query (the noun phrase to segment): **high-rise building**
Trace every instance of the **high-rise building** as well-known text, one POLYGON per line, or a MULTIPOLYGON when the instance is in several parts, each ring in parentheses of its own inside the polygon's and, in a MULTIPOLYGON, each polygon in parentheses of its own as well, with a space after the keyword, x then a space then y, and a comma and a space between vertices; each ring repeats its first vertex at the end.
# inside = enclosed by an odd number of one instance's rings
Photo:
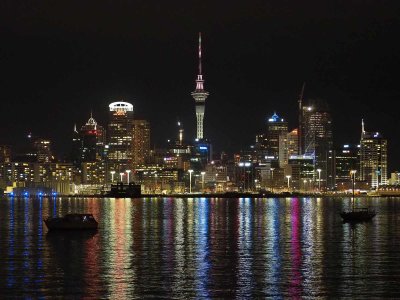
POLYGON ((52 161, 53 159, 51 148, 51 144, 50 140, 42 139, 36 139, 34 143, 34 147, 37 160, 37 162, 42 163, 47 163, 52 161))
POLYGON ((145 120, 134 120, 133 123, 133 165, 136 166, 144 165, 147 161, 149 157, 150 153, 150 123, 145 120))
POLYGON ((362 122, 362 130, 360 148, 360 179, 367 181, 371 188, 377 188, 381 185, 387 185, 387 140, 383 138, 381 134, 378 132, 371 133, 364 130, 364 122, 362 122))
POLYGON ((109 105, 109 110, 108 139, 107 164, 107 172, 113 171, 118 173, 125 172, 126 170, 131 168, 132 160, 133 124, 133 105, 126 102, 114 102, 109 105))
POLYGON ((82 141, 81 137, 78 131, 77 130, 76 125, 75 123, 72 137, 72 141, 70 157, 71 157, 71 161, 76 168, 79 168, 81 164, 81 157, 82 141))
POLYGON ((336 180, 337 184, 344 182, 350 181, 352 180, 350 172, 353 170, 357 171, 356 175, 356 179, 359 178, 359 173, 360 165, 359 156, 360 148, 359 146, 346 144, 339 148, 335 152, 335 159, 336 163, 335 167, 336 171, 336 180))
POLYGON ((101 157, 105 139, 105 132, 102 126, 98 125, 94 118, 91 116, 85 125, 82 126, 80 131, 81 141, 81 162, 93 162, 100 159, 101 157))
POLYGON ((292 155, 293 156, 298 155, 298 129, 295 129, 288 133, 282 132, 279 137, 279 166, 281 167, 285 167, 288 163, 288 161, 292 155))
POLYGON ((334 170, 332 160, 333 160, 332 151, 333 144, 332 123, 332 119, 326 104, 321 102, 314 105, 306 106, 303 107, 302 122, 302 133, 301 142, 303 149, 301 151, 304 155, 314 157, 315 181, 319 181, 318 186, 329 189, 334 188, 334 176, 333 174, 334 170))
POLYGON ((279 138, 281 134, 287 135, 288 131, 288 124, 284 119, 279 117, 275 112, 268 120, 267 125, 266 137, 267 143, 267 150, 268 156, 274 157, 274 159, 278 159, 279 157, 279 138))
POLYGON ((199 67, 198 65, 199 70, 196 81, 196 89, 191 94, 195 101, 196 105, 197 132, 196 137, 199 141, 204 138, 204 133, 203 124, 205 109, 205 102, 209 94, 208 92, 204 90, 204 81, 202 73, 202 56, 201 37, 201 33, 199 33, 199 46, 198 51, 199 63, 199 67))

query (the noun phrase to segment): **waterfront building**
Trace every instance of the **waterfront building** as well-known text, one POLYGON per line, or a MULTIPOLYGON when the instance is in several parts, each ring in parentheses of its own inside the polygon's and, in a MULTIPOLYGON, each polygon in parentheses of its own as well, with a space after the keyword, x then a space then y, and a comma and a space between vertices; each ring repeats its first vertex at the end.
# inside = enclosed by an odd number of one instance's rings
POLYGON ((360 146, 360 179, 368 182, 372 189, 377 189, 381 185, 387 185, 387 140, 378 132, 366 132, 364 129, 364 122, 362 122, 362 130, 360 146))
POLYGON ((114 102, 109 105, 109 121, 107 135, 108 140, 107 161, 107 177, 109 172, 115 172, 118 174, 132 168, 133 131, 133 105, 127 102, 114 102))
POLYGON ((6 173, 5 175, 6 168, 6 164, 9 164, 11 161, 11 150, 10 146, 6 145, 0 145, 0 188, 5 188, 6 186, 6 173))
POLYGON ((196 88, 191 94, 195 101, 197 127, 196 134, 196 139, 201 141, 204 137, 204 132, 203 123, 205 111, 205 102, 209 94, 204 88, 204 81, 202 71, 202 54, 201 37, 201 33, 199 33, 198 57, 199 58, 198 73, 196 81, 196 88))
POLYGON ((133 120, 133 141, 132 145, 133 157, 133 166, 138 166, 143 165, 148 162, 149 157, 150 153, 150 123, 145 120, 133 120))
POLYGON ((351 145, 347 144, 335 150, 335 156, 336 184, 340 184, 343 182, 352 181, 351 174, 350 175, 351 170, 357 170, 356 176, 356 180, 360 179, 359 178, 360 172, 359 173, 360 167, 360 161, 359 157, 360 153, 360 145, 351 145))
POLYGON ((288 168, 285 174, 290 176, 289 181, 289 185, 291 190, 295 190, 310 191, 314 188, 313 184, 314 176, 314 159, 312 156, 300 155, 292 155, 289 159, 288 164, 288 168))
POLYGON ((82 165, 82 183, 85 184, 104 184, 105 182, 105 163, 102 161, 93 161, 91 162, 83 162, 82 165))
POLYGON ((396 172, 392 172, 389 181, 388 179, 388 184, 391 185, 400 185, 400 172, 398 171, 394 171, 396 172))

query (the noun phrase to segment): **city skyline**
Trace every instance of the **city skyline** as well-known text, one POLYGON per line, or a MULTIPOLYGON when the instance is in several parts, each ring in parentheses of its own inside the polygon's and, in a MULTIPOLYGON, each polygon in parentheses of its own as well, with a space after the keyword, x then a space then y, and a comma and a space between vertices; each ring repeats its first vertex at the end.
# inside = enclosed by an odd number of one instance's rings
MULTIPOLYGON (((21 145, 28 132, 51 139, 58 152, 66 147, 65 136, 70 133, 74 122, 83 124, 92 109, 97 122, 104 126, 107 122, 107 113, 103 110, 110 102, 122 100, 132 103, 139 119, 150 120, 155 145, 160 145, 175 135, 175 122, 178 118, 183 123, 186 137, 195 137, 195 111, 191 92, 197 71, 197 32, 203 31, 204 64, 207 75, 207 88, 211 93, 204 122, 206 135, 217 150, 238 151, 255 142, 253 137, 264 128, 266 118, 275 111, 289 121, 289 129, 297 128, 297 114, 294 110, 303 82, 307 82, 304 94, 305 105, 308 99, 320 97, 327 100, 332 111, 335 145, 359 142, 360 120, 364 119, 368 129, 381 132, 388 139, 389 169, 399 164, 396 155, 400 146, 392 127, 396 120, 396 113, 391 107, 399 92, 395 80, 395 72, 400 52, 391 37, 399 30, 398 19, 388 5, 384 8, 370 3, 361 7, 350 1, 347 6, 339 7, 332 13, 326 5, 317 5, 314 12, 305 12, 294 3, 289 7, 275 5, 276 13, 268 13, 266 5, 234 4, 228 9, 229 13, 218 15, 218 11, 226 8, 217 5, 216 10, 206 14, 202 7, 189 13, 196 21, 185 28, 177 30, 180 19, 155 35, 155 29, 170 18, 156 14, 149 17, 153 24, 140 17, 135 21, 125 14, 121 19, 141 25, 142 30, 128 30, 118 22, 107 31, 95 32, 83 18, 74 19, 79 28, 69 18, 73 6, 59 4, 44 11, 15 6, 11 15, 19 16, 20 23, 11 22, 9 15, 4 18, 4 42, 1 48, 1 62, 3 73, 0 83, 9 108, 21 117, 16 123, 12 113, 3 116, 0 133, 1 143, 21 145), (49 16, 51 12, 65 22, 63 27, 49 16), (257 18, 246 20, 247 16, 258 10, 257 18), (241 26, 226 27, 221 31, 221 24, 241 26), (30 117, 33 111, 37 117, 34 123, 30 117), (59 8, 67 8, 64 16, 59 8), (200 21, 199 15, 205 16, 205 21, 200 21)), ((103 29, 106 24, 98 12, 93 14, 93 24, 103 29)), ((145 16, 151 8, 145 6, 139 9, 145 16)))

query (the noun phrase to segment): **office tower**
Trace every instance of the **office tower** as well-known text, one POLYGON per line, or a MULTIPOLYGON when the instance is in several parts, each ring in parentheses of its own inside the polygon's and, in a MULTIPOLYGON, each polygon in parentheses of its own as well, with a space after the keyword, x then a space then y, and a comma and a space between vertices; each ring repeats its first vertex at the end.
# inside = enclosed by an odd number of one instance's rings
POLYGON ((281 118, 275 113, 268 119, 267 126, 266 136, 267 144, 267 150, 268 156, 274 157, 274 159, 278 159, 279 157, 279 136, 282 134, 287 135, 288 131, 288 124, 285 120, 281 118))
POLYGON ((289 160, 291 156, 297 156, 298 152, 298 129, 295 129, 288 133, 282 132, 279 136, 279 165, 280 167, 284 167, 288 164, 288 160, 289 160))
POLYGON ((313 158, 309 156, 303 155, 294 155, 289 158, 287 169, 290 170, 285 172, 290 174, 290 187, 295 190, 310 191, 314 188, 312 185, 314 173, 314 165, 313 158))
POLYGON ((335 152, 335 157, 336 165, 335 163, 336 175, 336 181, 338 185, 342 182, 350 181, 352 180, 350 172, 353 170, 357 171, 356 175, 356 179, 359 178, 360 163, 359 158, 360 146, 346 144, 339 148, 335 152))
POLYGON ((332 153, 333 142, 332 127, 332 120, 327 105, 320 101, 315 104, 303 107, 302 122, 302 154, 313 157, 314 158, 315 180, 316 182, 320 181, 320 186, 324 189, 328 188, 329 189, 334 188, 334 177, 332 173, 334 170, 332 167, 333 163, 332 162, 333 158, 332 153))
POLYGON ((75 123, 72 137, 72 141, 70 157, 71 157, 71 161, 76 168, 79 168, 81 163, 81 156, 82 142, 80 133, 77 130, 76 125, 75 123))
POLYGON ((387 140, 383 138, 381 134, 378 132, 371 133, 364 130, 364 122, 362 122, 362 130, 360 148, 360 179, 366 181, 373 188, 377 188, 381 185, 387 185, 387 140))
POLYGON ((133 123, 133 165, 136 166, 144 165, 147 161, 149 157, 150 151, 150 125, 148 121, 144 120, 134 120, 133 123))
POLYGON ((85 125, 82 126, 80 130, 81 142, 82 147, 81 150, 81 162, 93 162, 100 159, 102 154, 102 149, 104 145, 105 133, 103 127, 97 124, 96 120, 91 116, 85 125))
POLYGON ((51 144, 50 140, 42 139, 36 139, 34 143, 34 147, 37 160, 37 162, 42 163, 47 163, 52 161, 53 159, 51 148, 51 144))
POLYGON ((131 168, 132 160, 133 123, 133 105, 126 102, 114 102, 109 105, 108 141, 107 164, 107 172, 115 172, 118 174, 131 168))
POLYGON ((201 59, 202 59, 201 37, 201 33, 199 33, 199 46, 198 50, 199 64, 198 69, 199 69, 196 81, 196 89, 191 94, 195 101, 196 107, 197 132, 196 137, 199 140, 203 139, 204 137, 203 123, 205 110, 205 102, 209 94, 208 92, 204 90, 204 82, 202 72, 202 63, 201 59))

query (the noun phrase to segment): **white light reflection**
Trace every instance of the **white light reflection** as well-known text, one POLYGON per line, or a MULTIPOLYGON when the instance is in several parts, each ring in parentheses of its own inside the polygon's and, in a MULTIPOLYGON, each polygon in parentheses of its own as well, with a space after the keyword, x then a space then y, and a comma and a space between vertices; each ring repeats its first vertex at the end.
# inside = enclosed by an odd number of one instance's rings
POLYGON ((238 298, 246 298, 251 296, 252 291, 252 287, 251 283, 254 282, 253 273, 253 257, 252 253, 253 247, 252 241, 253 231, 251 220, 253 220, 252 211, 252 207, 253 201, 249 198, 239 198, 239 226, 238 230, 239 242, 239 256, 238 267, 239 271, 238 278, 238 298))
POLYGON ((274 198, 276 199, 269 199, 266 204, 266 210, 269 213, 264 217, 268 220, 266 221, 267 227, 267 237, 265 241, 266 247, 266 259, 267 263, 266 268, 265 283, 266 281, 265 293, 268 297, 277 296, 281 295, 281 291, 280 286, 281 282, 282 272, 281 241, 280 205, 280 199, 274 198))
POLYGON ((210 200, 205 198, 201 198, 196 201, 197 207, 196 226, 195 230, 196 234, 196 239, 195 243, 196 247, 196 287, 196 296, 198 299, 210 297, 207 287, 209 283, 210 278, 209 277, 210 263, 209 256, 210 247, 209 243, 210 235, 209 227, 210 209, 210 200))

